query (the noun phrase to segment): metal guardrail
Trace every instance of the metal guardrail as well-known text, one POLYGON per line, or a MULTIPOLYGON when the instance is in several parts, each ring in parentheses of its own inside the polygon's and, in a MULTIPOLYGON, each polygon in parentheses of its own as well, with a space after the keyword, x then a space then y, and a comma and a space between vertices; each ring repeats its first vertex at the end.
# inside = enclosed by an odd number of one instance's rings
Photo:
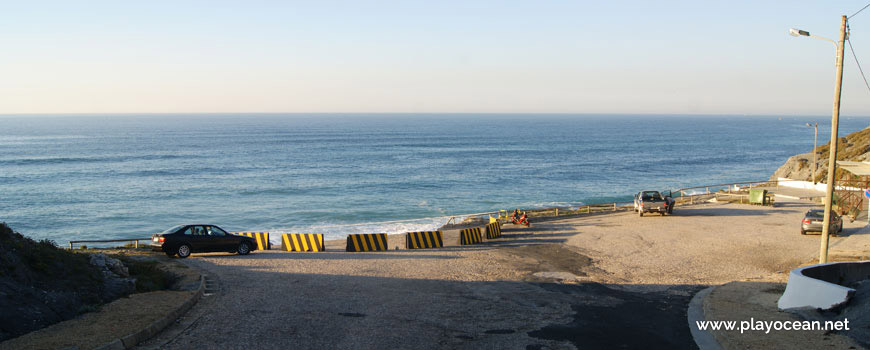
POLYGON ((492 212, 476 213, 460 215, 454 215, 450 217, 445 225, 452 224, 450 223, 456 224, 455 218, 460 217, 470 217, 477 216, 490 215, 494 214, 498 215, 500 211, 490 211, 492 212))
MULTIPOLYGON (((685 203, 694 204, 697 198, 716 194, 715 188, 727 189, 727 193, 731 193, 735 185, 748 188, 759 187, 779 186, 779 180, 766 180, 764 181, 749 181, 710 185, 698 186, 683 188, 670 191, 673 193, 680 193, 680 196, 674 198, 678 203, 685 204, 685 203), (689 190, 704 189, 704 191, 699 193, 690 193, 689 190)), ((560 211, 567 214, 586 213, 608 211, 615 211, 628 209, 633 206, 633 201, 622 201, 618 202, 594 203, 581 206, 547 208, 526 210, 527 212, 534 213, 543 213, 546 215, 534 215, 537 216, 559 216, 560 211)))
POLYGON ((83 243, 100 243, 123 242, 129 242, 133 243, 135 249, 139 247, 139 241, 149 241, 152 239, 150 238, 134 238, 124 239, 102 240, 77 240, 69 241, 69 249, 72 250, 74 244, 83 243))

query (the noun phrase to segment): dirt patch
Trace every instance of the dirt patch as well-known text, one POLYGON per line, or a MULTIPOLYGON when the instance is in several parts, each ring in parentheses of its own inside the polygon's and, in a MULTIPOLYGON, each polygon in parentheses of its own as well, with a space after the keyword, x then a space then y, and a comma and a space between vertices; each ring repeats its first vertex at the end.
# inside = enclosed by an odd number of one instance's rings
POLYGON ((565 272, 575 276, 587 276, 589 271, 595 269, 592 259, 582 254, 574 248, 566 246, 562 244, 540 244, 538 245, 516 246, 500 248, 497 253, 505 255, 507 260, 515 261, 519 270, 527 271, 531 274, 527 277, 527 281, 536 281, 553 280, 551 278, 532 275, 535 273, 544 272, 550 272, 554 273, 565 272))

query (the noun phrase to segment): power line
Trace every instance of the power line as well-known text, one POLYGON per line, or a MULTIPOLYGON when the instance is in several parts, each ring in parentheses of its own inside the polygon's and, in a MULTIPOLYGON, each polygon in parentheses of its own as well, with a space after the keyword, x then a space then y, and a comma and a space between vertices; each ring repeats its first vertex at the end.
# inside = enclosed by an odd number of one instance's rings
POLYGON ((852 53, 855 60, 856 64, 859 69, 861 75, 868 89, 869 92, 870 90, 870 84, 867 79, 860 64, 859 60, 858 60, 853 47, 851 43, 851 40, 846 40, 849 44, 850 50, 852 53))
POLYGON ((849 19, 850 19, 867 8, 870 7, 870 4, 868 4, 852 15, 846 18, 849 19))

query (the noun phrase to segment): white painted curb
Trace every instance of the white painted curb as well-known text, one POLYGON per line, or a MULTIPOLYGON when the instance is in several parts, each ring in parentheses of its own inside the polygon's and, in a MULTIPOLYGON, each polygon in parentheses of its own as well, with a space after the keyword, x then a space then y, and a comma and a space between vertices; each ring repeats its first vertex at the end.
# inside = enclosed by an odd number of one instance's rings
POLYGON ((693 339, 700 350, 721 350, 722 348, 710 331, 698 329, 697 322, 706 320, 703 308, 704 301, 707 297, 717 286, 711 286, 695 294, 695 295, 690 302, 687 312, 688 323, 693 339))

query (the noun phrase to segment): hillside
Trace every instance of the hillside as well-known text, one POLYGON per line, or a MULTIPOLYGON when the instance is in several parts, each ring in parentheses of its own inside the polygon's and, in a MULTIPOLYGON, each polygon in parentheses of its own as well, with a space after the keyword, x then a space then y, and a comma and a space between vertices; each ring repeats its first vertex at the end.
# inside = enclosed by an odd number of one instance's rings
MULTIPOLYGON (((837 160, 860 161, 870 161, 870 127, 850 134, 838 139, 838 151, 837 160)), ((812 170, 813 152, 799 154, 791 157, 778 169, 774 173, 770 179, 774 180, 778 178, 787 178, 798 180, 812 181, 812 170)), ((827 177, 829 156, 829 142, 818 147, 814 150, 816 154, 818 170, 816 172, 815 177, 818 182, 825 182, 827 177)), ((837 180, 843 176, 842 170, 838 169, 836 174, 837 180)))
POLYGON ((72 318, 82 313, 94 310, 102 304, 135 291, 135 282, 127 273, 127 268, 119 261, 102 254, 87 254, 71 252, 57 247, 54 242, 46 240, 35 241, 14 231, 4 223, 0 223, 0 311, 0 342, 52 324, 72 318))

